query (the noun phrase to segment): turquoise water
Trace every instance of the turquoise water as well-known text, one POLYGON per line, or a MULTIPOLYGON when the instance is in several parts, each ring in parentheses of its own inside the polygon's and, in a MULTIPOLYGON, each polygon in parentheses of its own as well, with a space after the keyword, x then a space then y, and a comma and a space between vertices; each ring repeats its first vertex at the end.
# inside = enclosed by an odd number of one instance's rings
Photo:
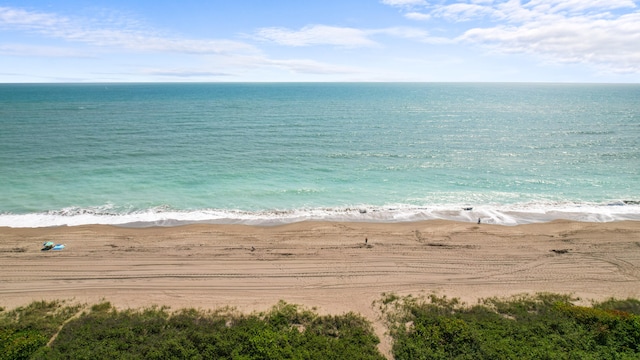
POLYGON ((103 223, 145 225, 172 225, 193 222, 268 224, 306 220, 403 221, 440 218, 506 224, 547 221, 563 218, 587 221, 640 220, 640 85, 532 84, 296 84, 6 84, 0 86, 0 226, 28 227, 103 223))

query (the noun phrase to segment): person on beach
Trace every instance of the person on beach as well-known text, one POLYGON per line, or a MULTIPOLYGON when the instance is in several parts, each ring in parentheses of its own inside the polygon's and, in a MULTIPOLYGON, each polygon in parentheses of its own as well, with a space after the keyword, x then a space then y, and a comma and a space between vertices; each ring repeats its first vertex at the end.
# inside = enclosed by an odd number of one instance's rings
POLYGON ((481 218, 478 218, 478 220, 477 224, 480 224, 481 222, 481 218))

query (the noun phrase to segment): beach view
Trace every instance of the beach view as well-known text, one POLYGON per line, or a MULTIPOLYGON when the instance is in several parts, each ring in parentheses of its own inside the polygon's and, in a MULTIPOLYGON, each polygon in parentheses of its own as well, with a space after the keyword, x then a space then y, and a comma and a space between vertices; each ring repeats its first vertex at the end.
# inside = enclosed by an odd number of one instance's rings
POLYGON ((0 86, 0 332, 0 358, 374 358, 400 359, 499 358, 638 358, 640 351, 640 184, 640 69, 634 61, 640 13, 635 2, 569 4, 558 2, 432 2, 417 0, 294 3, 192 3, 181 5, 115 2, 79 6, 8 3, 0 6, 1 63, 0 86))

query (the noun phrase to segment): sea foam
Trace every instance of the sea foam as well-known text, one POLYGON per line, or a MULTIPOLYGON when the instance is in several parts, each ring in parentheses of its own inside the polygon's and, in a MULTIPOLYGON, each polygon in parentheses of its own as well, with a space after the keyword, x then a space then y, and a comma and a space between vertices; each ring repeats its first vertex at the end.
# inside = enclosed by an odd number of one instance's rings
POLYGON ((405 205, 385 206, 381 207, 363 205, 341 208, 324 208, 280 210, 249 211, 220 209, 182 210, 173 210, 167 207, 159 207, 122 213, 110 211, 108 206, 97 208, 70 208, 40 213, 0 215, 0 226, 22 228, 64 226, 73 226, 99 224, 133 227, 174 226, 199 223, 214 224, 240 224, 262 226, 271 226, 306 221, 376 222, 385 223, 422 221, 427 220, 447 220, 511 226, 522 224, 550 222, 559 219, 587 222, 640 221, 640 203, 629 201, 616 201, 602 204, 590 203, 534 203, 507 205, 488 205, 472 206, 463 204, 430 206, 420 207, 405 205))

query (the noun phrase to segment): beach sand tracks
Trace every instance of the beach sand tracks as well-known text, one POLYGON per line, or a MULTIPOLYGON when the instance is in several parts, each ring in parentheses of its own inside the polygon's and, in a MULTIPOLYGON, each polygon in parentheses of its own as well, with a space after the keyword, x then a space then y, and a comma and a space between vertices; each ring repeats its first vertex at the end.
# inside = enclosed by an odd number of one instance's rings
MULTIPOLYGON (((611 257, 603 258, 605 257, 598 259, 604 262, 608 263, 612 265, 616 268, 617 272, 626 276, 630 280, 640 280, 640 271, 638 259, 636 258, 634 262, 627 261, 622 259, 618 257, 611 257)), ((593 257, 596 259, 598 257, 593 257)))
POLYGON ((138 304, 151 299, 177 306, 184 304, 203 306, 214 303, 262 304, 268 299, 308 302, 347 308, 359 302, 367 305, 382 292, 397 291, 412 292, 442 289, 448 293, 470 297, 480 294, 494 295, 493 291, 575 291, 592 294, 638 294, 640 255, 638 241, 640 233, 637 223, 599 224, 595 225, 559 223, 512 227, 434 221, 421 223, 376 224, 304 223, 270 227, 223 226, 195 226, 149 229, 133 229, 105 227, 27 230, 7 228, 0 232, 0 294, 6 307, 32 298, 61 297, 94 298, 108 296, 115 303, 138 304), (40 246, 44 237, 67 243, 69 247, 61 252, 40 252, 40 246), (566 254, 556 254, 552 249, 571 249, 566 254), (16 247, 27 248, 26 252, 9 252, 16 247), (178 298, 164 294, 183 294, 178 298))
POLYGON ((477 249, 481 246, 477 244, 466 243, 464 236, 470 236, 472 237, 477 236, 473 229, 469 233, 468 231, 462 232, 456 232, 449 234, 444 234, 424 233, 419 230, 415 230, 413 233, 416 241, 428 247, 436 249, 458 250, 461 249, 477 249), (469 234, 474 231, 472 235, 469 234))

